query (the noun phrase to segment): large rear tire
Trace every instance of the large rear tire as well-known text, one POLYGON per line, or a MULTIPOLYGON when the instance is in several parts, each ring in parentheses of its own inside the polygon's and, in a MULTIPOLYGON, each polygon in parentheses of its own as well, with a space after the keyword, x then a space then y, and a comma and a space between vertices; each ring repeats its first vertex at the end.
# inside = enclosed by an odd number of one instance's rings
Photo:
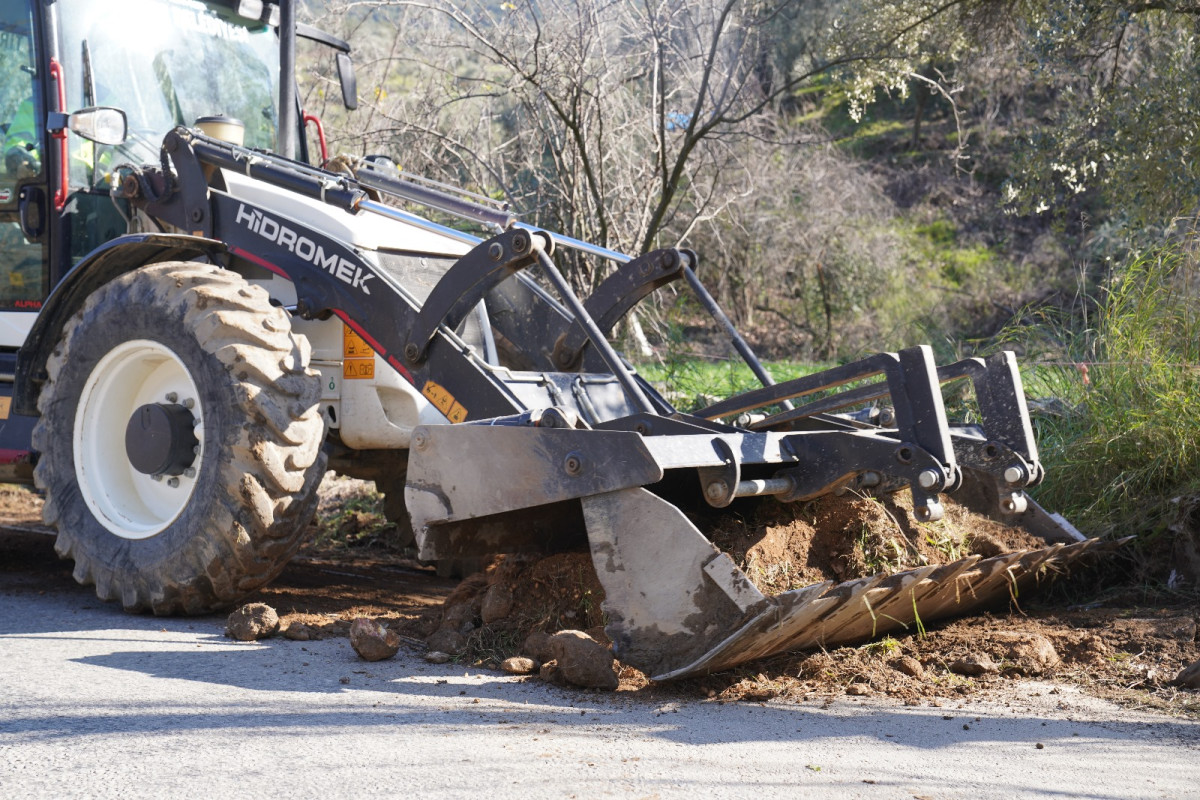
POLYGON ((56 552, 75 561, 74 576, 82 584, 94 584, 99 598, 120 601, 126 610, 160 614, 208 612, 232 604, 277 575, 297 549, 317 504, 317 487, 325 471, 324 422, 319 411, 320 381, 308 364, 311 351, 306 338, 292 333, 286 312, 270 305, 267 293, 233 273, 208 265, 184 262, 145 266, 97 289, 69 321, 47 365, 48 379, 37 402, 41 415, 32 435, 39 457, 34 480, 45 492, 44 521, 57 527, 56 552), (138 420, 159 420, 158 446, 147 454, 138 420), (146 467, 163 457, 162 424, 167 424, 168 468, 146 467))

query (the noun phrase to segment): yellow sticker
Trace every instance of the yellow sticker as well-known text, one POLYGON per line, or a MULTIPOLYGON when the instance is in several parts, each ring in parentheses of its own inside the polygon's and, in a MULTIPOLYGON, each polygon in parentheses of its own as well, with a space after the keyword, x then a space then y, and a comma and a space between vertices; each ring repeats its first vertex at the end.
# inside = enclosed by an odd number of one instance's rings
POLYGON ((369 359, 349 359, 343 362, 343 376, 345 380, 364 379, 373 379, 375 362, 373 357, 369 359))
POLYGON ((468 412, 445 388, 431 380, 426 382, 421 394, 431 401, 434 406, 453 423, 458 423, 466 420, 468 412))
POLYGON ((374 352, 364 339, 355 332, 348 326, 344 325, 343 348, 343 354, 345 358, 364 358, 369 357, 373 358, 374 352))
POLYGON ((10 412, 12 399, 9 397, 0 397, 0 419, 8 419, 10 412))

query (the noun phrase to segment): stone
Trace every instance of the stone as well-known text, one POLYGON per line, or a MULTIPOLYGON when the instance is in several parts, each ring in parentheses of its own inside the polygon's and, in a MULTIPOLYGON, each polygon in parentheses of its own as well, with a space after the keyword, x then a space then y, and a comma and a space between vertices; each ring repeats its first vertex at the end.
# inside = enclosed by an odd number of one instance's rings
POLYGON ((441 625, 442 629, 452 629, 464 634, 468 634, 477 627, 478 614, 476 609, 472 603, 463 603, 445 607, 441 625))
POLYGON ((489 624, 506 618, 512 610, 514 599, 512 593, 504 585, 497 583, 491 585, 485 593, 481 604, 480 615, 484 624, 489 624))
POLYGON ((846 694, 854 696, 868 696, 873 694, 873 690, 868 684, 860 683, 853 683, 846 687, 846 694))
POLYGON ((539 669, 538 675, 541 680, 560 685, 565 685, 565 679, 558 667, 558 663, 552 660, 542 664, 539 669))
POLYGON ((537 668, 537 664, 532 658, 516 656, 506 659, 500 664, 501 670, 509 674, 520 675, 528 675, 533 673, 537 668))
POLYGON ((953 673, 969 676, 978 676, 997 672, 999 668, 987 654, 972 654, 952 663, 949 668, 953 673))
POLYGON ((611 650, 581 631, 569 630, 559 632, 550 637, 551 652, 564 679, 571 684, 585 688, 593 688, 611 691, 618 689, 619 679, 613 668, 614 661, 611 650))
POLYGON ((443 664, 448 662, 453 658, 450 654, 442 651, 434 650, 429 650, 423 655, 424 660, 430 663, 437 664, 443 664))
POLYGON ((533 631, 526 638, 521 648, 521 653, 539 662, 544 663, 553 659, 551 648, 551 636, 543 631, 533 631))
POLYGON ((225 632, 225 636, 242 641, 253 641, 271 637, 279 631, 280 621, 275 609, 265 603, 250 603, 239 608, 229 615, 225 632))
POLYGON ((397 634, 374 620, 364 617, 359 617, 354 619, 350 627, 349 637, 352 646, 361 658, 368 661, 378 661, 393 657, 399 649, 400 640, 397 634))
POLYGON ((923 679, 925 674, 923 666, 918 660, 911 656, 903 656, 890 662, 890 666, 894 669, 900 672, 918 680, 923 679))
POLYGON ((1177 676, 1174 681, 1175 684, 1186 688, 1200 690, 1200 660, 1183 669, 1177 676))
POLYGON ((1048 638, 1040 634, 1024 634, 1014 633, 1009 635, 997 634, 998 640, 1008 645, 1005 658, 1016 666, 1017 671, 1028 676, 1040 676, 1050 671, 1061 663, 1060 656, 1048 638))
POLYGON ((467 639, 463 634, 456 630, 448 628, 442 628, 426 639, 426 645, 430 651, 439 651, 453 655, 458 655, 466 649, 467 639))
POLYGON ((305 623, 294 621, 284 630, 282 635, 289 640, 300 641, 309 641, 316 638, 312 629, 305 623))

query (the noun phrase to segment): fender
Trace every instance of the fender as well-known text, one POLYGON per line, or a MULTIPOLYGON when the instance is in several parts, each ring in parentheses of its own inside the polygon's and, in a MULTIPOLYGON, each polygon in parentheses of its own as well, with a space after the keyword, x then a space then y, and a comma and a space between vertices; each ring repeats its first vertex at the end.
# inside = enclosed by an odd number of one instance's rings
POLYGON ((45 365, 67 322, 93 291, 115 278, 146 265, 168 261, 193 261, 203 258, 223 267, 229 262, 227 248, 222 242, 200 237, 162 233, 123 235, 98 247, 82 259, 55 288, 45 302, 24 344, 18 352, 14 384, 13 409, 16 414, 38 417, 37 400, 42 386, 47 378, 45 365))

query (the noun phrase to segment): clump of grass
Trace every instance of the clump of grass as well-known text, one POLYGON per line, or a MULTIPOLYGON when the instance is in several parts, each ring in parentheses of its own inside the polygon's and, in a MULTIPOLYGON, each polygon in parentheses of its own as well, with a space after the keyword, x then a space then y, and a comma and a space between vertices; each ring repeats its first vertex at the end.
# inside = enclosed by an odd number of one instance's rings
POLYGON ((1170 498, 1200 490, 1200 273, 1195 256, 1173 248, 1138 257, 1105 289, 1095 327, 1061 337, 1068 343, 1056 367, 1037 368, 1028 394, 1051 393, 1059 402, 1039 418, 1038 429, 1047 478, 1037 497, 1044 505, 1062 510, 1081 528, 1101 533, 1111 530, 1134 532, 1162 528, 1169 511, 1170 498))
POLYGON ((381 544, 386 546, 389 534, 396 526, 385 517, 383 497, 365 482, 342 479, 334 479, 332 483, 337 485, 323 495, 314 523, 316 533, 313 540, 315 545, 327 547, 360 547, 381 544))

